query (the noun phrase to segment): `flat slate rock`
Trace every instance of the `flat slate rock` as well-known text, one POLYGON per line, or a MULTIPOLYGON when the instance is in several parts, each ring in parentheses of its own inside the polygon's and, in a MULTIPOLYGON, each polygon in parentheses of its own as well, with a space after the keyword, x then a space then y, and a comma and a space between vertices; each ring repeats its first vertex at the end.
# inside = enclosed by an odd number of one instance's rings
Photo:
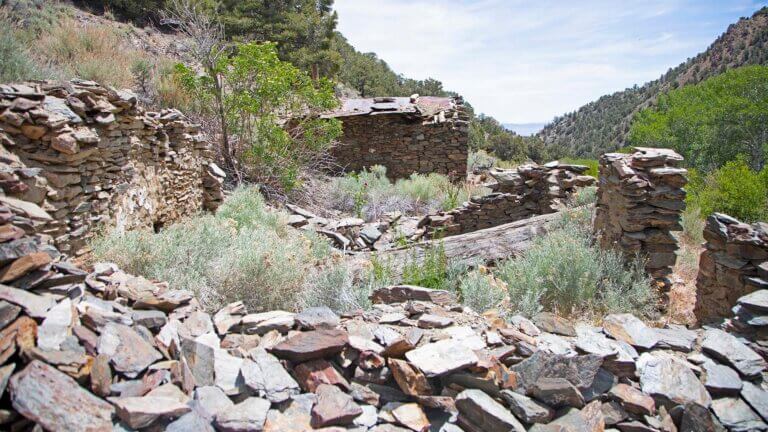
POLYGON ((108 323, 104 328, 99 338, 97 350, 99 354, 109 357, 114 369, 130 377, 138 375, 153 363, 161 359, 162 355, 149 343, 146 340, 130 327, 120 324, 112 323, 108 323))
POLYGON ((51 366, 34 359, 29 365, 10 379, 9 388, 13 408, 23 416, 50 431, 77 432, 85 430, 100 431, 111 431, 114 408, 108 403, 82 388, 75 380, 51 366))
POLYGON ((642 391, 654 397, 658 405, 663 405, 669 407, 689 403, 696 403, 705 407, 709 407, 711 403, 711 397, 701 382, 686 364, 682 361, 663 354, 649 353, 643 353, 638 361, 638 372, 642 391))
POLYGON ((711 408, 722 424, 731 431, 737 432, 762 431, 768 430, 768 426, 760 418, 744 401, 738 398, 721 398, 713 401, 711 408))
POLYGON ((702 345, 702 350, 706 353, 723 362, 731 366, 741 374, 746 377, 755 377, 768 367, 768 363, 758 354, 741 342, 734 336, 719 329, 709 329, 704 334, 702 345))
POLYGON ((606 316, 603 320, 603 327, 605 332, 615 339, 623 341, 637 348, 648 350, 652 348, 659 342, 659 338, 654 329, 648 327, 639 319, 633 315, 629 314, 614 314, 606 316))
POLYGON ((684 405, 680 427, 680 432, 726 432, 726 430, 712 412, 707 408, 694 403, 688 403, 684 405))
POLYGON ((434 377, 442 375, 468 367, 476 364, 479 360, 476 354, 468 348, 450 339, 447 339, 424 345, 416 349, 409 351, 405 354, 408 361, 419 369, 428 377, 434 377))
POLYGON ((768 290, 757 290, 738 299, 737 303, 746 307, 749 309, 757 312, 768 313, 768 290))
POLYGON ((490 432, 505 432, 509 431, 522 432, 526 430, 516 417, 502 405, 481 390, 469 389, 460 393, 456 398, 456 408, 458 409, 460 417, 464 417, 480 430, 490 432))
POLYGON ((542 351, 538 351, 530 357, 510 367, 510 370, 518 374, 518 387, 527 393, 540 378, 564 378, 580 390, 585 390, 592 385, 604 359, 600 356, 591 354, 569 357, 549 353, 542 351))
POLYGON ((335 329, 340 323, 340 319, 338 315, 329 308, 325 306, 317 307, 308 308, 297 314, 295 318, 300 328, 308 330, 329 329, 335 329))
POLYGON ((547 423, 553 418, 554 412, 551 408, 532 399, 526 396, 510 390, 501 390, 501 396, 506 402, 510 410, 516 417, 529 424, 536 423, 547 423))
POLYGON ((403 303, 409 301, 425 301, 443 305, 456 303, 456 299, 450 292, 443 290, 439 290, 409 285, 399 285, 381 288, 374 291, 371 296, 372 303, 377 304, 403 303))
POLYGON ((311 425, 315 428, 320 428, 329 426, 344 425, 352 424, 355 418, 362 414, 363 410, 355 403, 352 397, 334 385, 322 384, 316 390, 317 401, 311 412, 311 425))
POLYGON ((742 385, 741 395, 744 400, 766 421, 768 422, 768 391, 750 382, 746 381, 742 385))
POLYGON ((267 399, 273 403, 278 403, 283 402, 300 393, 299 385, 283 367, 278 359, 261 348, 257 348, 249 353, 253 360, 245 360, 242 366, 242 373, 244 380, 246 386, 255 392, 259 396, 267 399))
POLYGON ((584 407, 585 403, 583 396, 577 388, 565 378, 553 378, 541 377, 536 381, 531 389, 532 396, 553 408, 571 407, 578 408, 584 407))
POLYGON ((562 432, 600 432, 604 431, 605 421, 602 414, 601 403, 598 401, 594 401, 581 410, 573 409, 566 414, 558 418, 546 425, 535 425, 529 432, 543 431, 562 432))
POLYGON ((550 312, 540 312, 533 317, 532 320, 535 325, 539 330, 550 333, 571 337, 575 337, 577 334, 571 322, 550 312))
POLYGON ((188 432, 192 431, 197 432, 215 432, 215 430, 211 424, 211 422, 195 412, 190 412, 185 414, 176 420, 168 424, 165 429, 165 432, 188 432))
POLYGON ((696 332, 688 329, 683 326, 675 325, 671 325, 666 328, 652 328, 658 339, 658 348, 666 348, 683 352, 688 352, 692 351, 698 336, 696 332))
POLYGON ((267 400, 255 397, 250 397, 239 403, 224 409, 215 417, 215 424, 218 430, 224 432, 257 432, 263 430, 268 411, 271 405, 267 400))
POLYGON ((178 417, 192 410, 187 404, 171 397, 161 397, 148 395, 139 397, 108 398, 116 407, 118 417, 128 426, 135 429, 139 429, 147 427, 159 419, 163 418, 170 419, 178 417))
POLYGON ((703 380, 705 386, 711 395, 716 397, 731 396, 737 396, 742 388, 742 382, 738 373, 734 370, 727 366, 715 363, 714 361, 707 361, 702 366, 706 376, 703 380))
POLYGON ((276 357, 287 359, 293 362, 302 362, 318 358, 326 358, 334 355, 341 351, 348 342, 348 336, 346 332, 342 330, 336 330, 324 329, 299 333, 293 336, 273 347, 271 351, 276 357))

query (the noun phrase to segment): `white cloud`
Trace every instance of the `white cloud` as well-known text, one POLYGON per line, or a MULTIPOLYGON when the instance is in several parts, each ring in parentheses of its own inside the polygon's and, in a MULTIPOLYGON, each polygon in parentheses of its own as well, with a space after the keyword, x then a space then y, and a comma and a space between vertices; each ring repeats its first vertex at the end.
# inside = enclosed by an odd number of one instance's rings
POLYGON ((612 0, 570 1, 546 0, 534 2, 517 0, 336 0, 340 30, 359 51, 374 51, 397 72, 413 78, 434 77, 444 82, 446 88, 458 91, 479 110, 506 122, 540 122, 572 110, 602 95, 656 78, 667 70, 704 49, 732 22, 765 3, 748 0, 628 0, 619 2, 612 0))

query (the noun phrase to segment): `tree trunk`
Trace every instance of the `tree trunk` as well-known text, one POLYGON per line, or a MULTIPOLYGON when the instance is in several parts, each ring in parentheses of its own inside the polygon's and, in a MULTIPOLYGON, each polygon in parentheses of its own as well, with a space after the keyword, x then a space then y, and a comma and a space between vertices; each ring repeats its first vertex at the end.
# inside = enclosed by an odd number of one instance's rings
POLYGON ((401 276, 404 267, 407 263, 415 261, 423 261, 429 249, 434 247, 438 244, 442 244, 447 260, 451 262, 469 265, 484 264, 491 263, 512 256, 517 256, 529 248, 534 239, 546 233, 552 223, 558 220, 561 216, 560 212, 539 216, 464 234, 424 242, 408 247, 400 248, 377 252, 367 252, 354 255, 350 258, 352 266, 357 270, 361 269, 374 258, 388 267, 396 278, 401 276))
POLYGON ((240 184, 240 177, 235 164, 231 150, 228 131, 227 122, 223 98, 223 88, 219 76, 212 71, 208 74, 214 77, 214 82, 215 96, 221 129, 221 150, 223 159, 226 166, 225 168, 232 174, 236 183, 240 184))

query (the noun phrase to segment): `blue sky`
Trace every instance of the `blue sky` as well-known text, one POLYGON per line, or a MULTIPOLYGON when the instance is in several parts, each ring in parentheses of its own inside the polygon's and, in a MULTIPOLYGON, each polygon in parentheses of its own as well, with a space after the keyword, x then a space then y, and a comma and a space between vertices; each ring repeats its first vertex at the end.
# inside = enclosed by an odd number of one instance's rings
POLYGON ((766 5, 768 1, 740 0, 613 0, 559 1, 549 0, 336 0, 340 30, 358 50, 375 52, 397 72, 415 78, 433 77, 442 80, 446 88, 459 92, 479 111, 491 115, 504 123, 548 122, 555 116, 571 111, 603 95, 657 78, 668 69, 703 51, 732 23, 766 5))

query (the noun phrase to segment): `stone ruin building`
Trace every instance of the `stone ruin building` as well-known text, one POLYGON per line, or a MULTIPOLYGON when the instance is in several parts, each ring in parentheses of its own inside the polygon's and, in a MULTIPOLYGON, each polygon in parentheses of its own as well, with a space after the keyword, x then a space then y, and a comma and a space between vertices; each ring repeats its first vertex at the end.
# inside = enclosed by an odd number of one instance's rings
POLYGON ((222 187, 224 174, 213 162, 213 151, 200 134, 199 126, 192 124, 177 110, 148 112, 138 105, 136 96, 129 91, 118 91, 87 81, 73 80, 69 82, 34 82, 0 86, 0 186, 3 192, 0 198, 1 204, 22 210, 33 223, 34 232, 49 236, 60 250, 75 255, 85 252, 88 239, 93 235, 92 228, 109 226, 121 230, 140 228, 156 228, 203 210, 214 210, 223 199, 222 187))
POLYGON ((343 122, 343 134, 338 145, 332 149, 332 154, 340 166, 346 171, 359 171, 377 165, 385 166, 390 179, 408 178, 412 173, 438 173, 461 179, 466 177, 468 153, 468 118, 462 108, 462 101, 458 98, 415 96, 363 99, 346 99, 339 110, 324 117, 337 118, 343 122))

